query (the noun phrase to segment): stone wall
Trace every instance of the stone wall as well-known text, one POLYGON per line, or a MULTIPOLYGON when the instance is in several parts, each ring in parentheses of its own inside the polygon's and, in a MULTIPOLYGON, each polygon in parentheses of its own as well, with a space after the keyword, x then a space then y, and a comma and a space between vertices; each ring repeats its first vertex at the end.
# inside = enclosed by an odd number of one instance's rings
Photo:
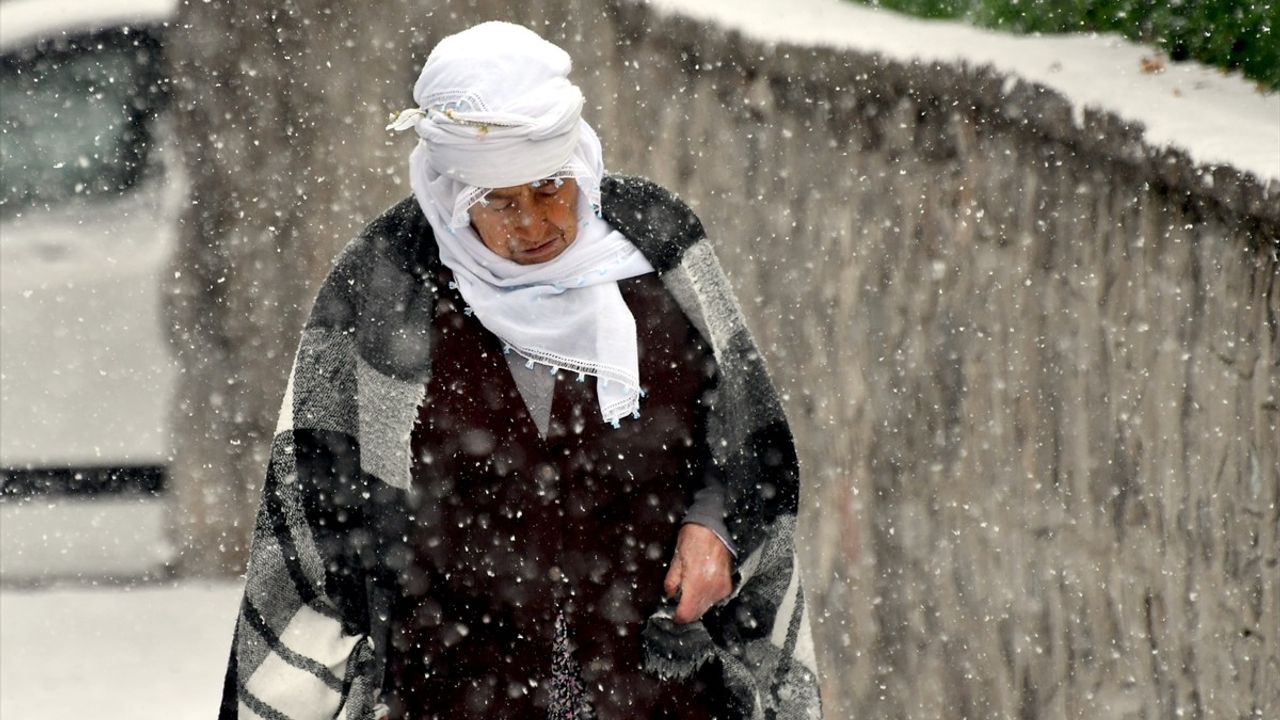
POLYGON ((1203 173, 1178 152, 1143 146, 1140 131, 1105 113, 1086 112, 1079 126, 1064 98, 972 67, 898 65, 858 53, 762 44, 723 30, 618 2, 592 43, 616 42, 587 84, 605 104, 593 114, 615 169, 647 175, 678 188, 706 223, 787 402, 806 471, 804 557, 832 718, 1260 718, 1280 715, 1280 406, 1280 192, 1226 167, 1203 173))

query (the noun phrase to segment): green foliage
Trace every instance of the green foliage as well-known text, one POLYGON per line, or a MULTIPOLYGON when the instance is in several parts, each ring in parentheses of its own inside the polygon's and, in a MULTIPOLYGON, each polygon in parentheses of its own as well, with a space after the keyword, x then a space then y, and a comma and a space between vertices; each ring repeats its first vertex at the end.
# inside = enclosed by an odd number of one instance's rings
POLYGON ((1173 60, 1193 59, 1227 69, 1237 69, 1267 88, 1280 89, 1280 0, 854 0, 927 18, 962 18, 979 25, 1019 32, 1058 33, 1062 32, 1115 31, 1129 38, 1161 46, 1173 60))

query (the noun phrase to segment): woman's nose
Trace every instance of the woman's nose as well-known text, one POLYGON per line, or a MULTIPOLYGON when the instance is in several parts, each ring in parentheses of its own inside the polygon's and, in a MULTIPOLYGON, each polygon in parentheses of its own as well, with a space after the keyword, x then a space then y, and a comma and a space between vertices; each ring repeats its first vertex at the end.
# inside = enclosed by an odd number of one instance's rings
POLYGON ((515 225, 515 232, 522 241, 533 244, 541 244, 547 237, 550 224, 544 214, 535 208, 521 208, 518 214, 515 225))

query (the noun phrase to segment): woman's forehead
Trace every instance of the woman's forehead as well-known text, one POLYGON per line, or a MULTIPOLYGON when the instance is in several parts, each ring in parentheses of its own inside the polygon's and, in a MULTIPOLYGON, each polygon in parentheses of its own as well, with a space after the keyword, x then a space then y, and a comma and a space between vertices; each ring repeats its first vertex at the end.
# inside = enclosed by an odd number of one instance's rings
MULTIPOLYGON (((501 197, 514 196, 519 194, 527 188, 536 189, 547 183, 555 182, 553 178, 549 178, 519 185, 496 188, 489 191, 487 195, 493 197, 501 197)), ((573 178, 567 178, 563 179, 564 183, 574 182, 573 178)))

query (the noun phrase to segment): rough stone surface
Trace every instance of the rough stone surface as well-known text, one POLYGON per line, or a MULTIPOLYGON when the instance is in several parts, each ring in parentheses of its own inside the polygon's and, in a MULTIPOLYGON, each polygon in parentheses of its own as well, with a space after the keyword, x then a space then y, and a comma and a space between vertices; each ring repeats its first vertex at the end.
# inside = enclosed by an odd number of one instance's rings
POLYGON ((807 564, 829 711, 840 718, 1264 718, 1280 714, 1280 460, 1279 455, 1280 196, 1230 168, 1195 169, 1181 153, 1144 146, 1140 129, 1091 110, 1078 127, 1065 99, 979 68, 892 64, 869 55, 798 47, 770 47, 719 30, 621 3, 618 98, 601 123, 614 163, 679 187, 711 231, 787 400, 807 474, 807 564))

